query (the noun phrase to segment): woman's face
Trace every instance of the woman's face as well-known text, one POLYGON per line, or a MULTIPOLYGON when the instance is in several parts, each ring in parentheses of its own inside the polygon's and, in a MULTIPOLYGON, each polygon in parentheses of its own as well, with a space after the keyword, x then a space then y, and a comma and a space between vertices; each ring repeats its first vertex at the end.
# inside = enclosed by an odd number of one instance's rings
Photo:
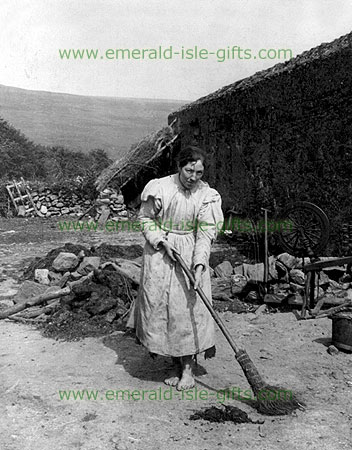
POLYGON ((183 186, 187 189, 192 189, 201 178, 204 172, 203 162, 199 159, 200 160, 189 162, 181 168, 179 168, 179 172, 180 180, 183 186))

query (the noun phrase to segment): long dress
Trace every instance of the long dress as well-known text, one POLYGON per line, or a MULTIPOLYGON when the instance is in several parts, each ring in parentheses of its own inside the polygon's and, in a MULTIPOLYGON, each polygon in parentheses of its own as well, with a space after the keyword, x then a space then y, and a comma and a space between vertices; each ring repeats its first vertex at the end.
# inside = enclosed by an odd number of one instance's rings
POLYGON ((223 223, 223 214, 221 208, 221 198, 218 192, 203 181, 199 181, 192 190, 186 190, 180 182, 179 173, 159 179, 151 180, 142 191, 139 219, 146 241, 144 249, 140 286, 134 309, 127 325, 135 329, 137 338, 153 354, 178 357, 197 354, 213 348, 215 344, 214 329, 214 322, 209 312, 177 263, 171 260, 160 243, 163 240, 167 240, 178 250, 188 266, 192 269, 200 263, 205 267, 202 274, 201 287, 211 302, 211 290, 209 264, 210 247, 223 223))

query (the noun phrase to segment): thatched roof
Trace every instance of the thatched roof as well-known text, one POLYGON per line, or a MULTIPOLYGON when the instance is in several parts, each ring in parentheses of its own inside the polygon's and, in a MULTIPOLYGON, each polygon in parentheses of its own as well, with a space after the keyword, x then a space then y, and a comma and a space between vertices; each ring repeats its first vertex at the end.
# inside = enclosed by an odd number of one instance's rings
POLYGON ((155 159, 157 158, 176 140, 177 136, 174 132, 172 125, 165 127, 158 131, 150 134, 144 138, 138 143, 133 145, 128 153, 105 169, 96 180, 96 187, 98 191, 102 190, 113 180, 121 188, 137 175, 142 168, 145 168, 152 164, 155 159))

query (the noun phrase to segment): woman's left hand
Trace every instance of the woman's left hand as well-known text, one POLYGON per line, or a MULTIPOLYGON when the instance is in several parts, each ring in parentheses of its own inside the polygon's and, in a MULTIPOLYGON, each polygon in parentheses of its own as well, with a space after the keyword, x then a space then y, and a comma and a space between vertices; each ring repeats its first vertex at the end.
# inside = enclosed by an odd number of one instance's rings
POLYGON ((201 281, 203 269, 203 265, 199 264, 195 267, 195 274, 194 272, 195 282, 194 289, 196 290, 199 285, 201 281))

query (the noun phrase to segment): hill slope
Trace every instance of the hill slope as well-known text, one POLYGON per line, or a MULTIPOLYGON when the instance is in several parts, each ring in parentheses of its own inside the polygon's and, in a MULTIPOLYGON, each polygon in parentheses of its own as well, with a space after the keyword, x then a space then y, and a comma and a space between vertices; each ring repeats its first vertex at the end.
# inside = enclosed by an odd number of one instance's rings
POLYGON ((184 101, 116 98, 110 97, 94 97, 37 91, 33 91, 0 85, 0 117, 4 118, 23 133, 32 141, 39 144, 50 146, 64 146, 74 150, 79 150, 85 153, 92 149, 104 149, 113 160, 122 155, 135 143, 148 134, 159 129, 167 124, 167 116, 185 103, 184 101))

